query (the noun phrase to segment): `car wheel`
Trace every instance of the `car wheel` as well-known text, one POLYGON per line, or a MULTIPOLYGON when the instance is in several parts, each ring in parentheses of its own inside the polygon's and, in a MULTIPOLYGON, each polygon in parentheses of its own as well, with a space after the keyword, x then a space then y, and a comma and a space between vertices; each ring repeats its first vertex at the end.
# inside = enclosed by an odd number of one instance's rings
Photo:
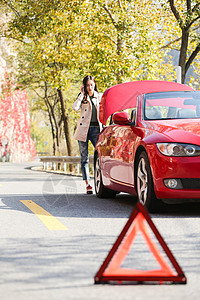
POLYGON ((102 198, 114 198, 116 196, 117 192, 114 191, 109 189, 105 188, 102 181, 102 176, 101 171, 100 160, 98 154, 95 156, 94 167, 94 180, 95 190, 97 197, 102 198))
POLYGON ((154 187, 152 175, 150 167, 150 165, 147 154, 143 151, 140 155, 137 162, 136 175, 136 184, 138 200, 149 212, 157 212, 162 210, 164 205, 162 201, 163 200, 158 200, 156 196, 154 191, 154 187))

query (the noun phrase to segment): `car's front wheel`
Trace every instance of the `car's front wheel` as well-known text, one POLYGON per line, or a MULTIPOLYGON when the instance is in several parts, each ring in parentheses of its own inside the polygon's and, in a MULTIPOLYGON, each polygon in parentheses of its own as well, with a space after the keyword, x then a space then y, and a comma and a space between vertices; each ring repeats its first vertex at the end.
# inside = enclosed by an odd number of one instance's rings
POLYGON ((136 184, 138 200, 149 212, 156 212, 160 211, 163 207, 163 205, 164 205, 162 201, 157 199, 157 198, 154 191, 154 187, 152 175, 150 165, 148 158, 148 157, 145 151, 143 151, 139 156, 138 161, 137 159, 136 176, 136 184))
POLYGON ((100 160, 98 154, 95 155, 94 166, 94 180, 95 190, 97 197, 102 198, 113 198, 115 197, 117 192, 109 189, 105 188, 102 181, 102 176, 101 171, 100 160))

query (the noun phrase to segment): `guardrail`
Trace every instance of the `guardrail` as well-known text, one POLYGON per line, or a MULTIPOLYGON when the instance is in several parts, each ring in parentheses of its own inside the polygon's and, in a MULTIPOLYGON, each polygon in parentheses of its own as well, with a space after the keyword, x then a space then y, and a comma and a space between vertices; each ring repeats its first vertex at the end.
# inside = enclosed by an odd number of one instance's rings
MULTIPOLYGON (((74 173, 78 175, 82 174, 81 173, 81 161, 80 156, 41 156, 40 159, 41 162, 43 162, 43 168, 44 170, 48 170, 61 171, 69 173, 74 173)), ((89 167, 90 173, 93 173, 93 162, 94 158, 93 156, 89 156, 89 167)))

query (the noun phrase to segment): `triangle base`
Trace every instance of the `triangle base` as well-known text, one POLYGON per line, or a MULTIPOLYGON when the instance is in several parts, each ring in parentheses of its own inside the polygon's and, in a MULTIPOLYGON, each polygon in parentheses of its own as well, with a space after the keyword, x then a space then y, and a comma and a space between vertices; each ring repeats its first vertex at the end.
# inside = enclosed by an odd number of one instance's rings
POLYGON ((108 283, 115 281, 118 282, 131 282, 142 283, 146 282, 159 283, 164 282, 169 283, 173 282, 172 283, 186 284, 187 282, 186 277, 184 276, 154 276, 144 275, 140 276, 134 275, 124 275, 120 276, 116 275, 109 275, 107 276, 101 276, 101 278, 95 278, 95 284, 108 283))

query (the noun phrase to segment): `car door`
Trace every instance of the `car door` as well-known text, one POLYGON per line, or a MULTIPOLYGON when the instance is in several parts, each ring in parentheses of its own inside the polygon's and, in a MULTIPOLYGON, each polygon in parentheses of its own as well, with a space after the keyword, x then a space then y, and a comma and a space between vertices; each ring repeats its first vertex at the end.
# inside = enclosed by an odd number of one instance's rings
POLYGON ((133 185, 134 181, 133 162, 133 158, 134 146, 136 138, 136 135, 132 129, 131 125, 113 125, 107 133, 107 146, 107 153, 110 156, 104 157, 104 167, 106 166, 107 171, 107 175, 109 176, 111 180, 117 183, 122 184, 133 185))

